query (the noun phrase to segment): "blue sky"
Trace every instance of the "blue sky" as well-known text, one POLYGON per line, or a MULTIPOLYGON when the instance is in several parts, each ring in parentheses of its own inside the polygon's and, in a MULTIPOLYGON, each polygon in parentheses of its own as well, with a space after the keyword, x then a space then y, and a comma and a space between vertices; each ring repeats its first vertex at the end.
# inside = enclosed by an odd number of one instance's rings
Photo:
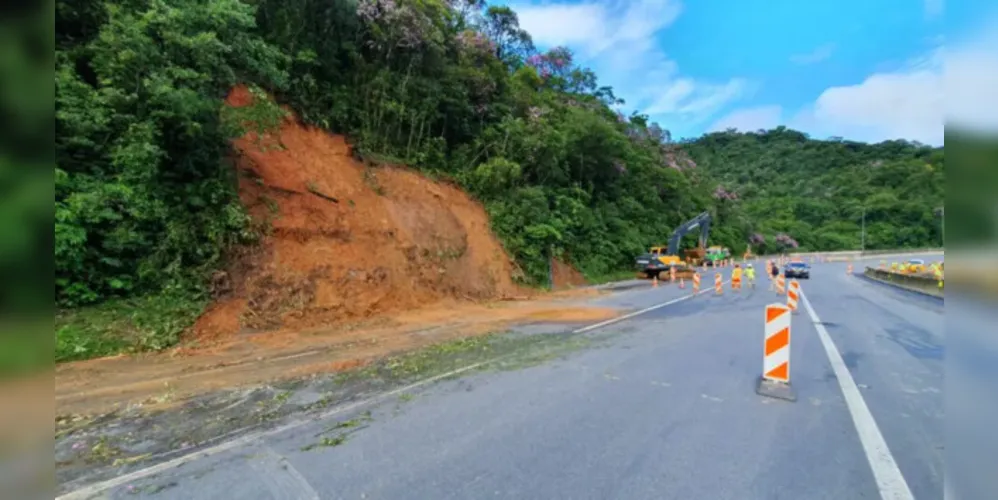
POLYGON ((987 0, 964 0, 951 6, 940 0, 841 0, 835 1, 747 0, 523 0, 510 2, 540 49, 564 44, 575 51, 577 62, 595 70, 602 84, 611 85, 626 102, 622 110, 645 112, 678 137, 694 137, 708 131, 732 128, 751 130, 786 125, 820 138, 838 136, 866 142, 902 138, 940 146, 945 118, 994 128, 998 115, 998 98, 982 96, 998 93, 998 10, 987 11, 987 0))

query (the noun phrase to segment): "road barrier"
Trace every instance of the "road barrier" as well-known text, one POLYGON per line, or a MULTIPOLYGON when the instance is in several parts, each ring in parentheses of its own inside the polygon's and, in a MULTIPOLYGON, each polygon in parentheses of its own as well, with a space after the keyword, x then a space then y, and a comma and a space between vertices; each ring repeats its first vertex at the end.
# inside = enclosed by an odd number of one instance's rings
POLYGON ((759 380, 756 392, 760 395, 793 401, 797 400, 790 383, 791 329, 791 309, 785 305, 776 303, 766 306, 765 313, 763 368, 762 375, 759 380))
POLYGON ((775 281, 776 288, 776 292, 778 295, 782 295, 786 293, 786 285, 785 278, 782 274, 778 275, 775 281))
POLYGON ((700 282, 701 278, 699 273, 694 273, 693 278, 693 294, 697 294, 699 292, 700 288, 700 282))
POLYGON ((867 278, 903 289, 936 297, 943 297, 944 295, 942 284, 944 280, 937 280, 934 276, 906 274, 868 267, 867 267, 864 274, 867 278))
POLYGON ((790 310, 794 313, 798 313, 798 303, 800 286, 798 280, 791 280, 787 292, 787 305, 790 310))
POLYGON ((670 266, 670 283, 674 283, 676 279, 676 270, 674 266, 670 266))
POLYGON ((723 284, 722 277, 721 273, 715 273, 715 281, 714 286, 716 295, 720 295, 723 294, 723 284))
MULTIPOLYGON (((881 257, 885 258, 892 257, 913 256, 944 253, 944 248, 924 248, 920 249, 901 249, 858 251, 859 250, 839 251, 813 252, 797 252, 789 253, 790 257, 806 259, 813 258, 820 262, 841 262, 853 260, 864 259, 872 257, 881 257)), ((787 256, 779 254, 773 254, 769 255, 758 255, 753 257, 761 260, 772 259, 778 259, 787 256)))

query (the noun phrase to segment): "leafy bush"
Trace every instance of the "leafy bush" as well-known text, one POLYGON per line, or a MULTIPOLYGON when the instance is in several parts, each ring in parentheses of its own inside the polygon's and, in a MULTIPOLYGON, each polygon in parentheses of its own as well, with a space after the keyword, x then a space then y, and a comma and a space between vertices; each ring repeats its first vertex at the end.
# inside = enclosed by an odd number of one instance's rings
POLYGON ((676 226, 706 209, 715 214, 711 242, 741 253, 751 241, 757 253, 782 247, 804 250, 857 248, 860 217, 865 208, 868 247, 927 246, 940 241, 932 210, 942 204, 943 152, 898 140, 876 145, 814 140, 786 128, 751 135, 724 131, 681 143, 643 114, 625 116, 614 110, 624 102, 561 47, 538 53, 512 10, 474 0, 258 0, 139 0, 117 3, 87 0, 59 6, 56 18, 56 299, 60 306, 73 307, 115 299, 115 305, 158 308, 144 328, 163 340, 115 343, 93 329, 63 328, 61 359, 118 349, 125 345, 154 348, 175 339, 175 327, 149 327, 151 323, 178 325, 192 318, 157 302, 129 302, 129 298, 181 293, 192 304, 203 304, 202 284, 209 271, 221 266, 228 247, 254 239, 237 197, 226 141, 249 127, 259 131, 278 124, 283 115, 275 106, 222 111, 222 99, 235 84, 248 84, 290 106, 307 123, 351 136, 362 153, 403 161, 433 175, 456 180, 485 204, 496 233, 524 270, 527 283, 545 283, 549 257, 567 254, 587 276, 610 276, 629 268, 635 255, 667 239, 676 226))

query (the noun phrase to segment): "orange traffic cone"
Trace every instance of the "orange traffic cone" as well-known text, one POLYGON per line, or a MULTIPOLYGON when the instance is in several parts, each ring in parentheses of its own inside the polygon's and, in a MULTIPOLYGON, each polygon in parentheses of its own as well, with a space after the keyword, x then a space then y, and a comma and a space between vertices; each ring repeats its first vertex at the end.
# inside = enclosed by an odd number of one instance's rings
POLYGON ((656 288, 658 287, 658 277, 657 275, 653 277, 653 287, 656 288))

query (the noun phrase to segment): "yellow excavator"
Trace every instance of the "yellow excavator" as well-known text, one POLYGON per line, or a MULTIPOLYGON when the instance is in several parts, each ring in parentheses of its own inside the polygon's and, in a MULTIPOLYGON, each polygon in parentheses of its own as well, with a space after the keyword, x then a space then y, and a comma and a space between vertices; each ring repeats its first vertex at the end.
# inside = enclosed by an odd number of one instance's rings
POLYGON ((668 272, 671 268, 675 268, 677 272, 677 277, 691 278, 693 273, 691 266, 697 266, 702 262, 706 253, 705 248, 710 229, 711 215, 705 211, 676 229, 670 238, 667 246, 655 246, 650 248, 649 252, 638 257, 635 262, 637 271, 650 279, 658 276, 663 272, 668 272), (679 246, 683 236, 700 227, 700 235, 697 248, 685 252, 686 260, 679 257, 679 246))

